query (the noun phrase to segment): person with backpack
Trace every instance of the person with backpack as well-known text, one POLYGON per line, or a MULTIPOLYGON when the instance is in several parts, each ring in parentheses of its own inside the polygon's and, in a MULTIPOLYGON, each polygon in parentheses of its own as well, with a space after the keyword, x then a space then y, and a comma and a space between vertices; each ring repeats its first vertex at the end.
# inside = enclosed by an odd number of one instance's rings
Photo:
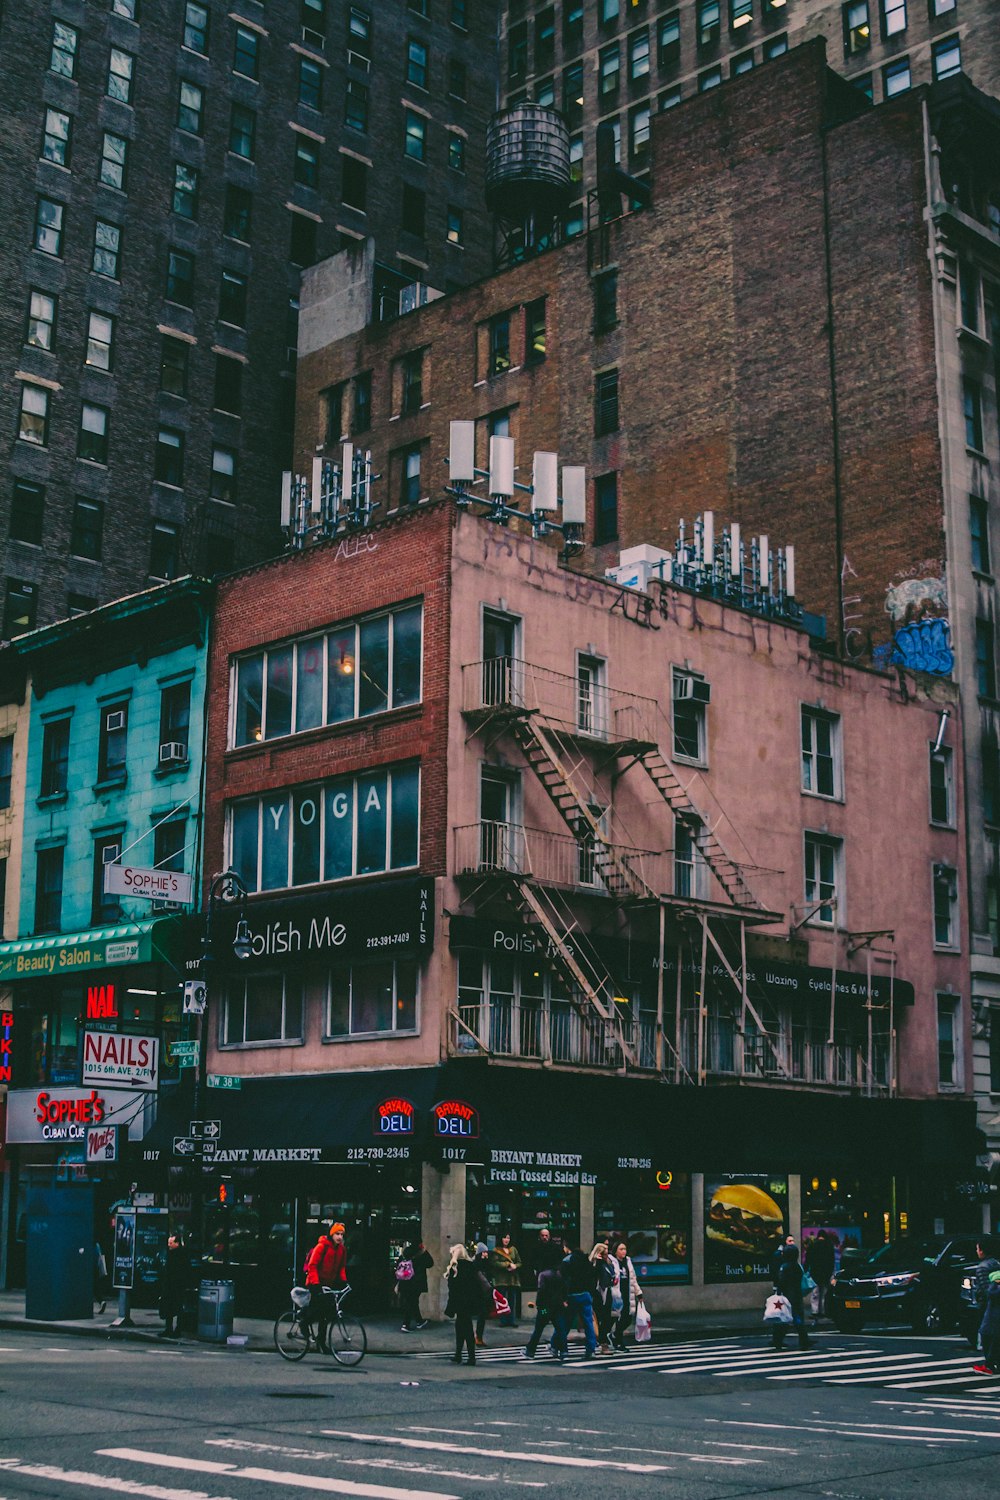
POLYGON ((395 1268, 395 1279, 404 1320, 400 1330, 407 1333, 420 1330, 427 1326, 427 1321, 420 1315, 420 1297, 428 1291, 427 1273, 434 1263, 418 1234, 411 1243, 405 1246, 395 1268))
POLYGON ((525 1358, 534 1358, 543 1332, 548 1323, 552 1322, 553 1332, 550 1344, 553 1354, 562 1364, 566 1360, 569 1319, 569 1309, 567 1288, 560 1265, 554 1268, 544 1269, 539 1273, 537 1292, 535 1324, 525 1349, 525 1358))
POLYGON ((314 1328, 317 1342, 321 1349, 325 1349, 328 1320, 325 1287, 339 1288, 347 1284, 346 1266, 345 1225, 337 1221, 328 1229, 322 1229, 317 1243, 309 1253, 304 1266, 305 1284, 312 1294, 309 1309, 309 1323, 314 1328))

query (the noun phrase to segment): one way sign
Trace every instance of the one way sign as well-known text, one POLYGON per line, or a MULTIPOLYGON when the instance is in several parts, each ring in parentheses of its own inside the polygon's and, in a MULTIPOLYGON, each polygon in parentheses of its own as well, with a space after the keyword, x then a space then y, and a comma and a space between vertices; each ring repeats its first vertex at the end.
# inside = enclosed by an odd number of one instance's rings
POLYGON ((182 1156, 191 1156, 195 1154, 199 1147, 199 1142, 190 1136, 179 1136, 174 1138, 173 1143, 174 1154, 182 1156))
POLYGON ((192 1138, 199 1139, 204 1138, 216 1140, 221 1136, 221 1122, 217 1120, 191 1120, 189 1124, 189 1133, 192 1138))

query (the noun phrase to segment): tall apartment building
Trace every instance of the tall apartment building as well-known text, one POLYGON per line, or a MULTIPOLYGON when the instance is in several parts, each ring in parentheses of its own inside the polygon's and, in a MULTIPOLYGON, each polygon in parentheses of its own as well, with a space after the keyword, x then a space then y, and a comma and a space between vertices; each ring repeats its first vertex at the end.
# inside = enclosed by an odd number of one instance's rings
MULTIPOLYGON (((622 165, 637 175, 648 170, 651 117, 818 36, 826 39, 828 61, 875 103, 896 96, 918 83, 941 80, 962 71, 985 92, 1000 95, 1000 32, 992 0, 760 0, 507 0, 501 65, 504 103, 530 100, 562 110, 569 120, 574 171, 582 189, 595 186, 594 131, 598 121, 610 121, 616 132, 622 165)), ((582 195, 570 216, 570 231, 582 227, 586 203, 582 195)))
POLYGON ((3 118, 0 190, 7 212, 0 255, 0 426, 5 435, 0 494, 4 637, 189 572, 215 572, 266 554, 276 546, 278 478, 292 431, 300 269, 360 237, 374 236, 387 303, 404 283, 462 284, 489 268, 489 244, 480 219, 485 123, 496 97, 496 6, 489 0, 360 0, 242 0, 232 9, 216 0, 56 0, 0 8, 0 96, 3 118))
POLYGON ((941 790, 964 755, 969 818, 970 924, 962 942, 969 961, 962 1023, 972 1030, 982 1125, 1000 1151, 995 1121, 1000 1101, 1000 820, 996 608, 1000 250, 1000 182, 995 171, 999 106, 961 78, 927 86, 873 109, 828 68, 819 41, 658 119, 653 134, 652 205, 387 326, 348 324, 345 295, 331 296, 335 265, 348 285, 364 273, 362 259, 349 256, 309 274, 302 311, 311 344, 301 357, 297 457, 303 463, 322 434, 326 394, 368 367, 381 370, 368 437, 388 508, 434 496, 445 481, 450 419, 474 419, 480 468, 492 435, 513 434, 520 450, 555 449, 588 468, 588 562, 610 567, 631 546, 675 547, 680 519, 710 511, 797 545, 795 592, 805 608, 825 614, 830 649, 849 661, 879 668, 906 665, 957 679, 966 705, 964 738, 950 725, 931 768, 941 790))

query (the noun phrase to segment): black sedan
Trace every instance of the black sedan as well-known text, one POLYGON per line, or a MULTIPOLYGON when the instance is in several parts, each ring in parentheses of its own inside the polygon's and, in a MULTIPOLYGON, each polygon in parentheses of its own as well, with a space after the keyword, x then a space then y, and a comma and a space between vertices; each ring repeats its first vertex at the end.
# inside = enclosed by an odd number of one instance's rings
POLYGON ((862 1260, 849 1263, 834 1278, 827 1306, 830 1315, 841 1332, 858 1332, 865 1323, 899 1320, 925 1333, 949 1331, 964 1321, 965 1304, 962 1283, 970 1278, 977 1263, 975 1238, 938 1236, 926 1239, 892 1241, 862 1260))

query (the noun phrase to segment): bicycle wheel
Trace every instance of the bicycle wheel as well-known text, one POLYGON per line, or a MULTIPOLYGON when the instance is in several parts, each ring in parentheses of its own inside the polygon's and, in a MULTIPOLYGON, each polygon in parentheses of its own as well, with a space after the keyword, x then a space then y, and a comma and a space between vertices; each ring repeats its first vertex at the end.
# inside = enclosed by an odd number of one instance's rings
POLYGON ((289 1311, 283 1313, 275 1320, 273 1337, 276 1350, 287 1361, 300 1361, 312 1347, 308 1331, 301 1324, 297 1311, 289 1311))
POLYGON ((348 1314, 341 1314, 338 1318, 330 1323, 328 1330, 328 1341, 329 1351, 338 1363, 345 1366, 353 1366, 358 1364, 364 1356, 367 1346, 367 1338, 365 1328, 358 1319, 348 1314))

